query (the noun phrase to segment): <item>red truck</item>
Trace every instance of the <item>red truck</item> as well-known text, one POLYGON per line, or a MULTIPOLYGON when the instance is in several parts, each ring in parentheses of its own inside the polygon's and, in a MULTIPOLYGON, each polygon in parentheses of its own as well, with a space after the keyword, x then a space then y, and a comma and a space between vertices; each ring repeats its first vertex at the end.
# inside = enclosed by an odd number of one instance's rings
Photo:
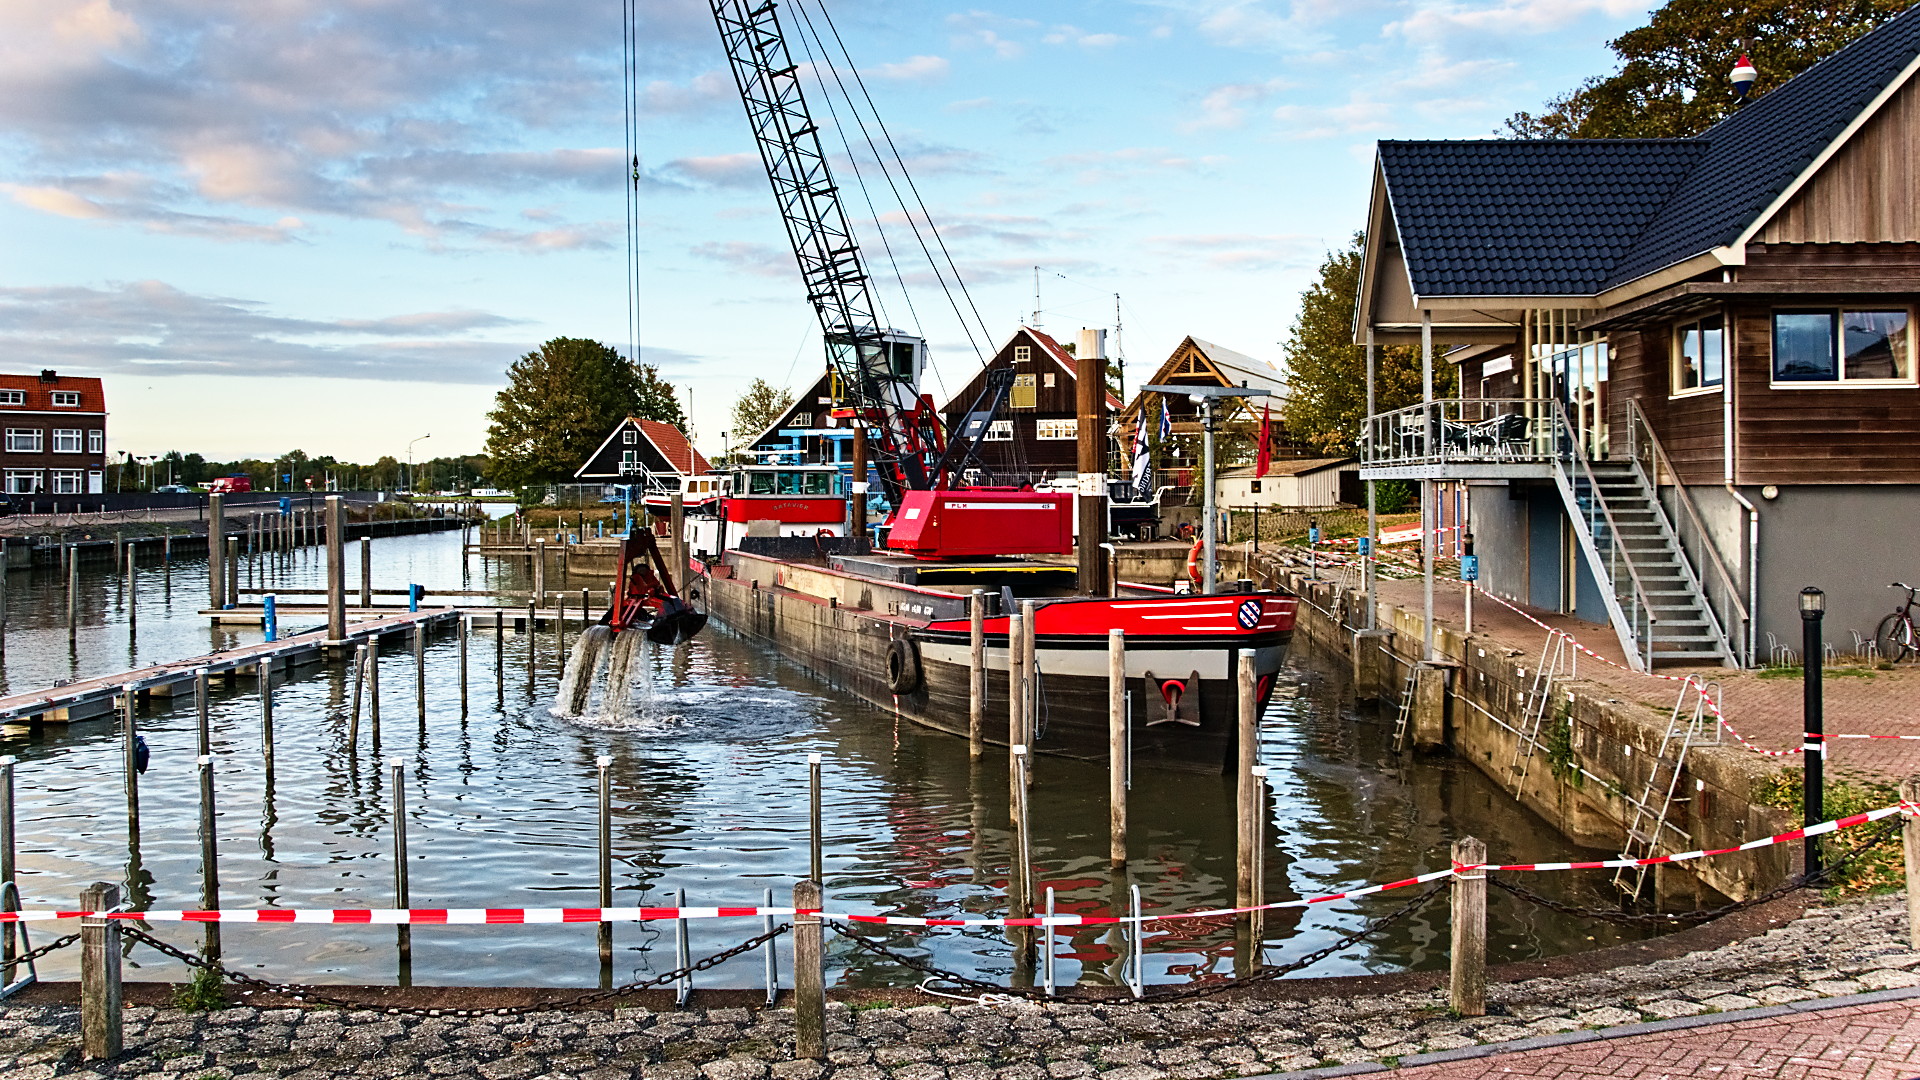
POLYGON ((208 490, 213 493, 229 493, 250 492, 252 489, 250 477, 243 474, 237 474, 215 478, 210 484, 208 490))

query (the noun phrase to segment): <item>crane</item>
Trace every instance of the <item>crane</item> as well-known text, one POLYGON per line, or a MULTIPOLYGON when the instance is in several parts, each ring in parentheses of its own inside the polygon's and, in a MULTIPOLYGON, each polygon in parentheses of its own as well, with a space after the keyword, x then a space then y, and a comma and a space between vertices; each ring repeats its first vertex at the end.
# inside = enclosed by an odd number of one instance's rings
POLYGON ((822 331, 837 392, 832 416, 870 427, 869 451, 894 515, 890 546, 919 557, 1071 551, 1070 499, 1005 488, 958 488, 956 482, 979 459, 978 447, 1007 398, 1012 373, 991 371, 981 392, 953 433, 943 433, 934 405, 918 391, 928 362, 924 338, 882 326, 870 275, 851 226, 781 26, 776 0, 710 0, 711 9, 793 252, 822 331), (967 499, 947 504, 946 492, 964 490, 967 499), (991 520, 976 515, 995 509, 991 520), (939 521, 948 521, 944 540, 939 521))

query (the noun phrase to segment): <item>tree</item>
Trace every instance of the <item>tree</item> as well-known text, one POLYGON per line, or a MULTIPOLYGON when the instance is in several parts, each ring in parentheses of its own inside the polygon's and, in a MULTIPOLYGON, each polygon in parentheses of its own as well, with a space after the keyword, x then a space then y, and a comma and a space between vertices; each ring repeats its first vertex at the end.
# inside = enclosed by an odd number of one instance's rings
MULTIPOLYGON (((1365 348, 1352 343, 1364 234, 1356 233, 1348 250, 1330 253, 1320 270, 1320 278, 1302 294, 1301 307, 1284 346, 1288 395, 1281 412, 1290 435, 1327 453, 1345 455, 1354 452, 1366 410, 1365 348)), ((1422 401, 1421 364, 1417 347, 1385 346, 1376 348, 1376 412, 1386 412, 1422 401)), ((1452 366, 1435 357, 1435 394, 1442 397, 1452 393, 1456 373, 1452 366)))
POLYGON ((1913 0, 1752 0, 1734 5, 1721 0, 1668 0, 1641 26, 1608 43, 1622 63, 1614 74, 1589 79, 1536 114, 1523 112, 1508 119, 1505 134, 1521 138, 1617 138, 1684 137, 1700 133, 1734 109, 1729 72, 1743 51, 1752 59, 1760 75, 1749 96, 1763 94, 1908 8, 1913 0))
POLYGON ((759 378, 755 378, 744 393, 737 399, 732 408, 732 431, 736 442, 743 445, 776 422, 795 402, 795 395, 788 389, 776 387, 759 378))
POLYGON ((486 447, 494 481, 508 486, 556 481, 571 475, 621 421, 632 415, 683 425, 684 417, 671 388, 651 366, 636 365, 599 341, 557 337, 515 361, 508 369, 508 386, 496 395, 486 447))

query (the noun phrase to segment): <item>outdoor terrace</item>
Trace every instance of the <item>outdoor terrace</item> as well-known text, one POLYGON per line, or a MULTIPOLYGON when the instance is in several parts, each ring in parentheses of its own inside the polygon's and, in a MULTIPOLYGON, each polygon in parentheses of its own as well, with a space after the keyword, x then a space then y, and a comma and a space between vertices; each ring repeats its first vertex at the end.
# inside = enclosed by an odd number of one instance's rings
POLYGON ((1554 459, 1566 432, 1565 416, 1556 400, 1532 398, 1490 399, 1448 398, 1369 416, 1360 447, 1363 480, 1410 479, 1491 479, 1550 478, 1554 473, 1554 459))

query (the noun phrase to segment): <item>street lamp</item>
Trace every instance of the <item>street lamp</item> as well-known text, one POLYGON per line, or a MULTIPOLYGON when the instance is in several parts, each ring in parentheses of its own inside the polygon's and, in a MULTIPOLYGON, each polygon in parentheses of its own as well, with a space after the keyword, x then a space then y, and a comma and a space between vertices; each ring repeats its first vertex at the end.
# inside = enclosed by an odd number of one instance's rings
POLYGON ((408 443, 407 452, 408 464, 406 485, 408 492, 412 492, 414 480, 413 467, 413 447, 418 442, 430 438, 432 434, 428 433, 414 439, 408 443))
MULTIPOLYGON (((1824 817, 1824 780, 1823 771, 1825 752, 1822 681, 1824 650, 1822 623, 1824 612, 1824 593, 1817 588, 1807 587, 1799 593, 1799 609, 1803 624, 1803 717, 1804 721, 1803 756, 1803 824, 1809 826, 1820 823, 1824 817)), ((1804 871, 1809 879, 1820 870, 1820 856, 1817 837, 1804 837, 1804 871)))

